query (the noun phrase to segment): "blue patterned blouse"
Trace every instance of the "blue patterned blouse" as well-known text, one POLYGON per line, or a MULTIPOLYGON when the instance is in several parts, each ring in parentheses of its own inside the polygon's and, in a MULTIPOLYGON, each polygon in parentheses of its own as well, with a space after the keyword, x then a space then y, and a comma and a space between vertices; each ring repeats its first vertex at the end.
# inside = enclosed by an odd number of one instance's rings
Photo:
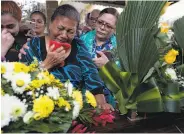
MULTIPOLYGON (((90 55, 80 39, 76 38, 75 38, 72 43, 72 48, 71 53, 69 56, 65 61, 65 65, 64 67, 56 68, 52 69, 50 72, 62 82, 65 82, 69 79, 72 83, 74 87, 83 89, 83 93, 86 90, 90 90, 94 95, 97 94, 103 94, 104 86, 104 85, 98 74, 98 71, 96 67, 92 61, 90 55)), ((47 53, 45 45, 45 37, 35 37, 28 43, 29 49, 26 50, 26 55, 22 57, 22 62, 28 62, 29 64, 33 61, 33 57, 37 57, 38 61, 43 61, 46 57, 47 53)))
POLYGON ((113 35, 109 38, 110 39, 105 42, 107 43, 105 43, 101 46, 97 46, 96 40, 95 39, 96 31, 94 30, 92 31, 91 31, 81 36, 80 38, 84 43, 86 47, 87 47, 89 52, 90 52, 92 58, 95 58, 97 56, 96 51, 100 51, 109 50, 113 49, 116 45, 116 39, 115 35, 113 35))

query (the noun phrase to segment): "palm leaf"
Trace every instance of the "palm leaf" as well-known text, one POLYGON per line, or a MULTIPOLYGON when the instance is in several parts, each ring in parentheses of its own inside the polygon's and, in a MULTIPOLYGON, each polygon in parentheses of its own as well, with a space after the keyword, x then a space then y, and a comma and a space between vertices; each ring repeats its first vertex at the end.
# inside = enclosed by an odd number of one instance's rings
POLYGON ((184 37, 183 39, 184 31, 184 27, 183 29, 184 23, 184 15, 183 17, 179 19, 176 21, 175 22, 173 26, 175 37, 178 44, 183 50, 184 48, 184 37))
POLYGON ((137 73, 140 82, 154 64, 158 59, 158 51, 153 37, 155 30, 153 32, 152 28, 153 28, 155 23, 158 19, 161 11, 165 3, 166 2, 160 1, 128 1, 128 4, 123 13, 121 14, 117 23, 116 36, 117 34, 117 49, 121 66, 126 72, 137 73))

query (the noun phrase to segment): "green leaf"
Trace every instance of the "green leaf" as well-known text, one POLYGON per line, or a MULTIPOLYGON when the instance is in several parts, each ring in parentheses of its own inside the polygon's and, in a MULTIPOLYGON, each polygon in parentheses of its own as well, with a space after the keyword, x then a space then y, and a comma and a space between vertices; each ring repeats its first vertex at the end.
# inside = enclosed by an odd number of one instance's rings
POLYGON ((174 32, 175 37, 178 44, 183 50, 184 48, 184 37, 183 39, 184 31, 183 27, 184 25, 184 15, 183 17, 179 19, 176 21, 175 22, 173 26, 174 32))
POLYGON ((127 99, 124 98, 120 89, 115 95, 115 97, 118 102, 118 107, 121 113, 122 114, 126 114, 128 112, 126 107, 125 107, 127 99))

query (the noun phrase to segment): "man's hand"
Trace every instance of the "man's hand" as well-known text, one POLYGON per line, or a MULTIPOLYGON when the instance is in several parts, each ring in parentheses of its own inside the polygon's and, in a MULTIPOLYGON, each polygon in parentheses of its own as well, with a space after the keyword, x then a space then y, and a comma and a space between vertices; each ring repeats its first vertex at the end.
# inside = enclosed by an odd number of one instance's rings
POLYGON ((94 58, 93 61, 99 69, 101 67, 104 66, 108 61, 109 63, 109 60, 103 52, 99 51, 96 52, 101 56, 98 58, 94 58))
POLYGON ((1 56, 5 56, 8 51, 12 46, 14 42, 15 39, 14 38, 11 34, 11 33, 8 32, 7 29, 3 29, 1 35, 1 56))
POLYGON ((95 98, 97 102, 98 107, 102 109, 106 109, 114 111, 114 109, 111 105, 106 102, 105 97, 103 94, 98 94, 94 96, 96 97, 95 98))
POLYGON ((58 48, 54 51, 53 52, 54 45, 50 46, 52 47, 49 47, 46 58, 42 63, 41 66, 46 69, 50 69, 60 64, 61 64, 61 62, 65 60, 69 55, 71 51, 71 48, 66 51, 64 48, 65 47, 60 46, 62 47, 58 48))

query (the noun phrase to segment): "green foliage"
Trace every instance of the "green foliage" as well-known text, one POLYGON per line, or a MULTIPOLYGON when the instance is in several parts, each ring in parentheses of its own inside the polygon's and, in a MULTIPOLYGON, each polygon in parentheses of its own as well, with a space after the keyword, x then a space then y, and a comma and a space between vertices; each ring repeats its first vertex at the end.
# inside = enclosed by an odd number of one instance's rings
POLYGON ((117 49, 116 49, 121 66, 119 69, 114 63, 108 63, 100 69, 100 75, 104 82, 105 81, 107 87, 112 91, 118 102, 119 109, 122 114, 126 114, 128 110, 136 110, 140 112, 179 112, 181 107, 180 103, 183 98, 177 94, 182 92, 173 93, 176 88, 175 86, 171 86, 171 91, 168 87, 168 80, 171 78, 166 78, 165 69, 165 65, 160 62, 161 58, 171 47, 168 36, 164 33, 158 33, 161 31, 158 27, 158 20, 160 16, 160 13, 166 2, 167 1, 129 1, 125 9, 120 16, 118 21, 116 29, 117 45, 117 49), (154 75, 156 78, 155 80, 154 75))
POLYGON ((183 30, 184 22, 184 15, 183 17, 179 19, 176 21, 175 22, 173 26, 175 37, 177 42, 180 47, 180 48, 184 49, 184 36, 183 38, 184 34, 184 28, 183 30))
POLYGON ((9 93, 7 94, 12 95, 14 94, 13 88, 10 86, 10 82, 6 82, 8 81, 2 77, 1 78, 1 86, 5 93, 9 93))
POLYGON ((54 133, 52 132, 66 133, 69 128, 70 128, 72 122, 71 116, 72 118, 72 112, 66 112, 62 110, 61 111, 55 112, 52 113, 52 115, 45 119, 41 120, 33 120, 30 124, 26 124, 20 119, 19 121, 15 122, 11 122, 9 126, 4 128, 3 127, 3 131, 7 133, 16 132, 20 133, 21 132, 29 132, 36 133, 34 132, 47 133, 54 133))
POLYGON ((125 72, 129 72, 138 74, 139 83, 140 82, 144 79, 143 78, 158 59, 158 52, 157 47, 155 44, 154 36, 156 29, 154 26, 160 15, 160 13, 165 3, 165 1, 128 1, 128 3, 125 9, 120 16, 118 21, 116 30, 117 38, 117 50, 119 57, 121 65, 125 72))

